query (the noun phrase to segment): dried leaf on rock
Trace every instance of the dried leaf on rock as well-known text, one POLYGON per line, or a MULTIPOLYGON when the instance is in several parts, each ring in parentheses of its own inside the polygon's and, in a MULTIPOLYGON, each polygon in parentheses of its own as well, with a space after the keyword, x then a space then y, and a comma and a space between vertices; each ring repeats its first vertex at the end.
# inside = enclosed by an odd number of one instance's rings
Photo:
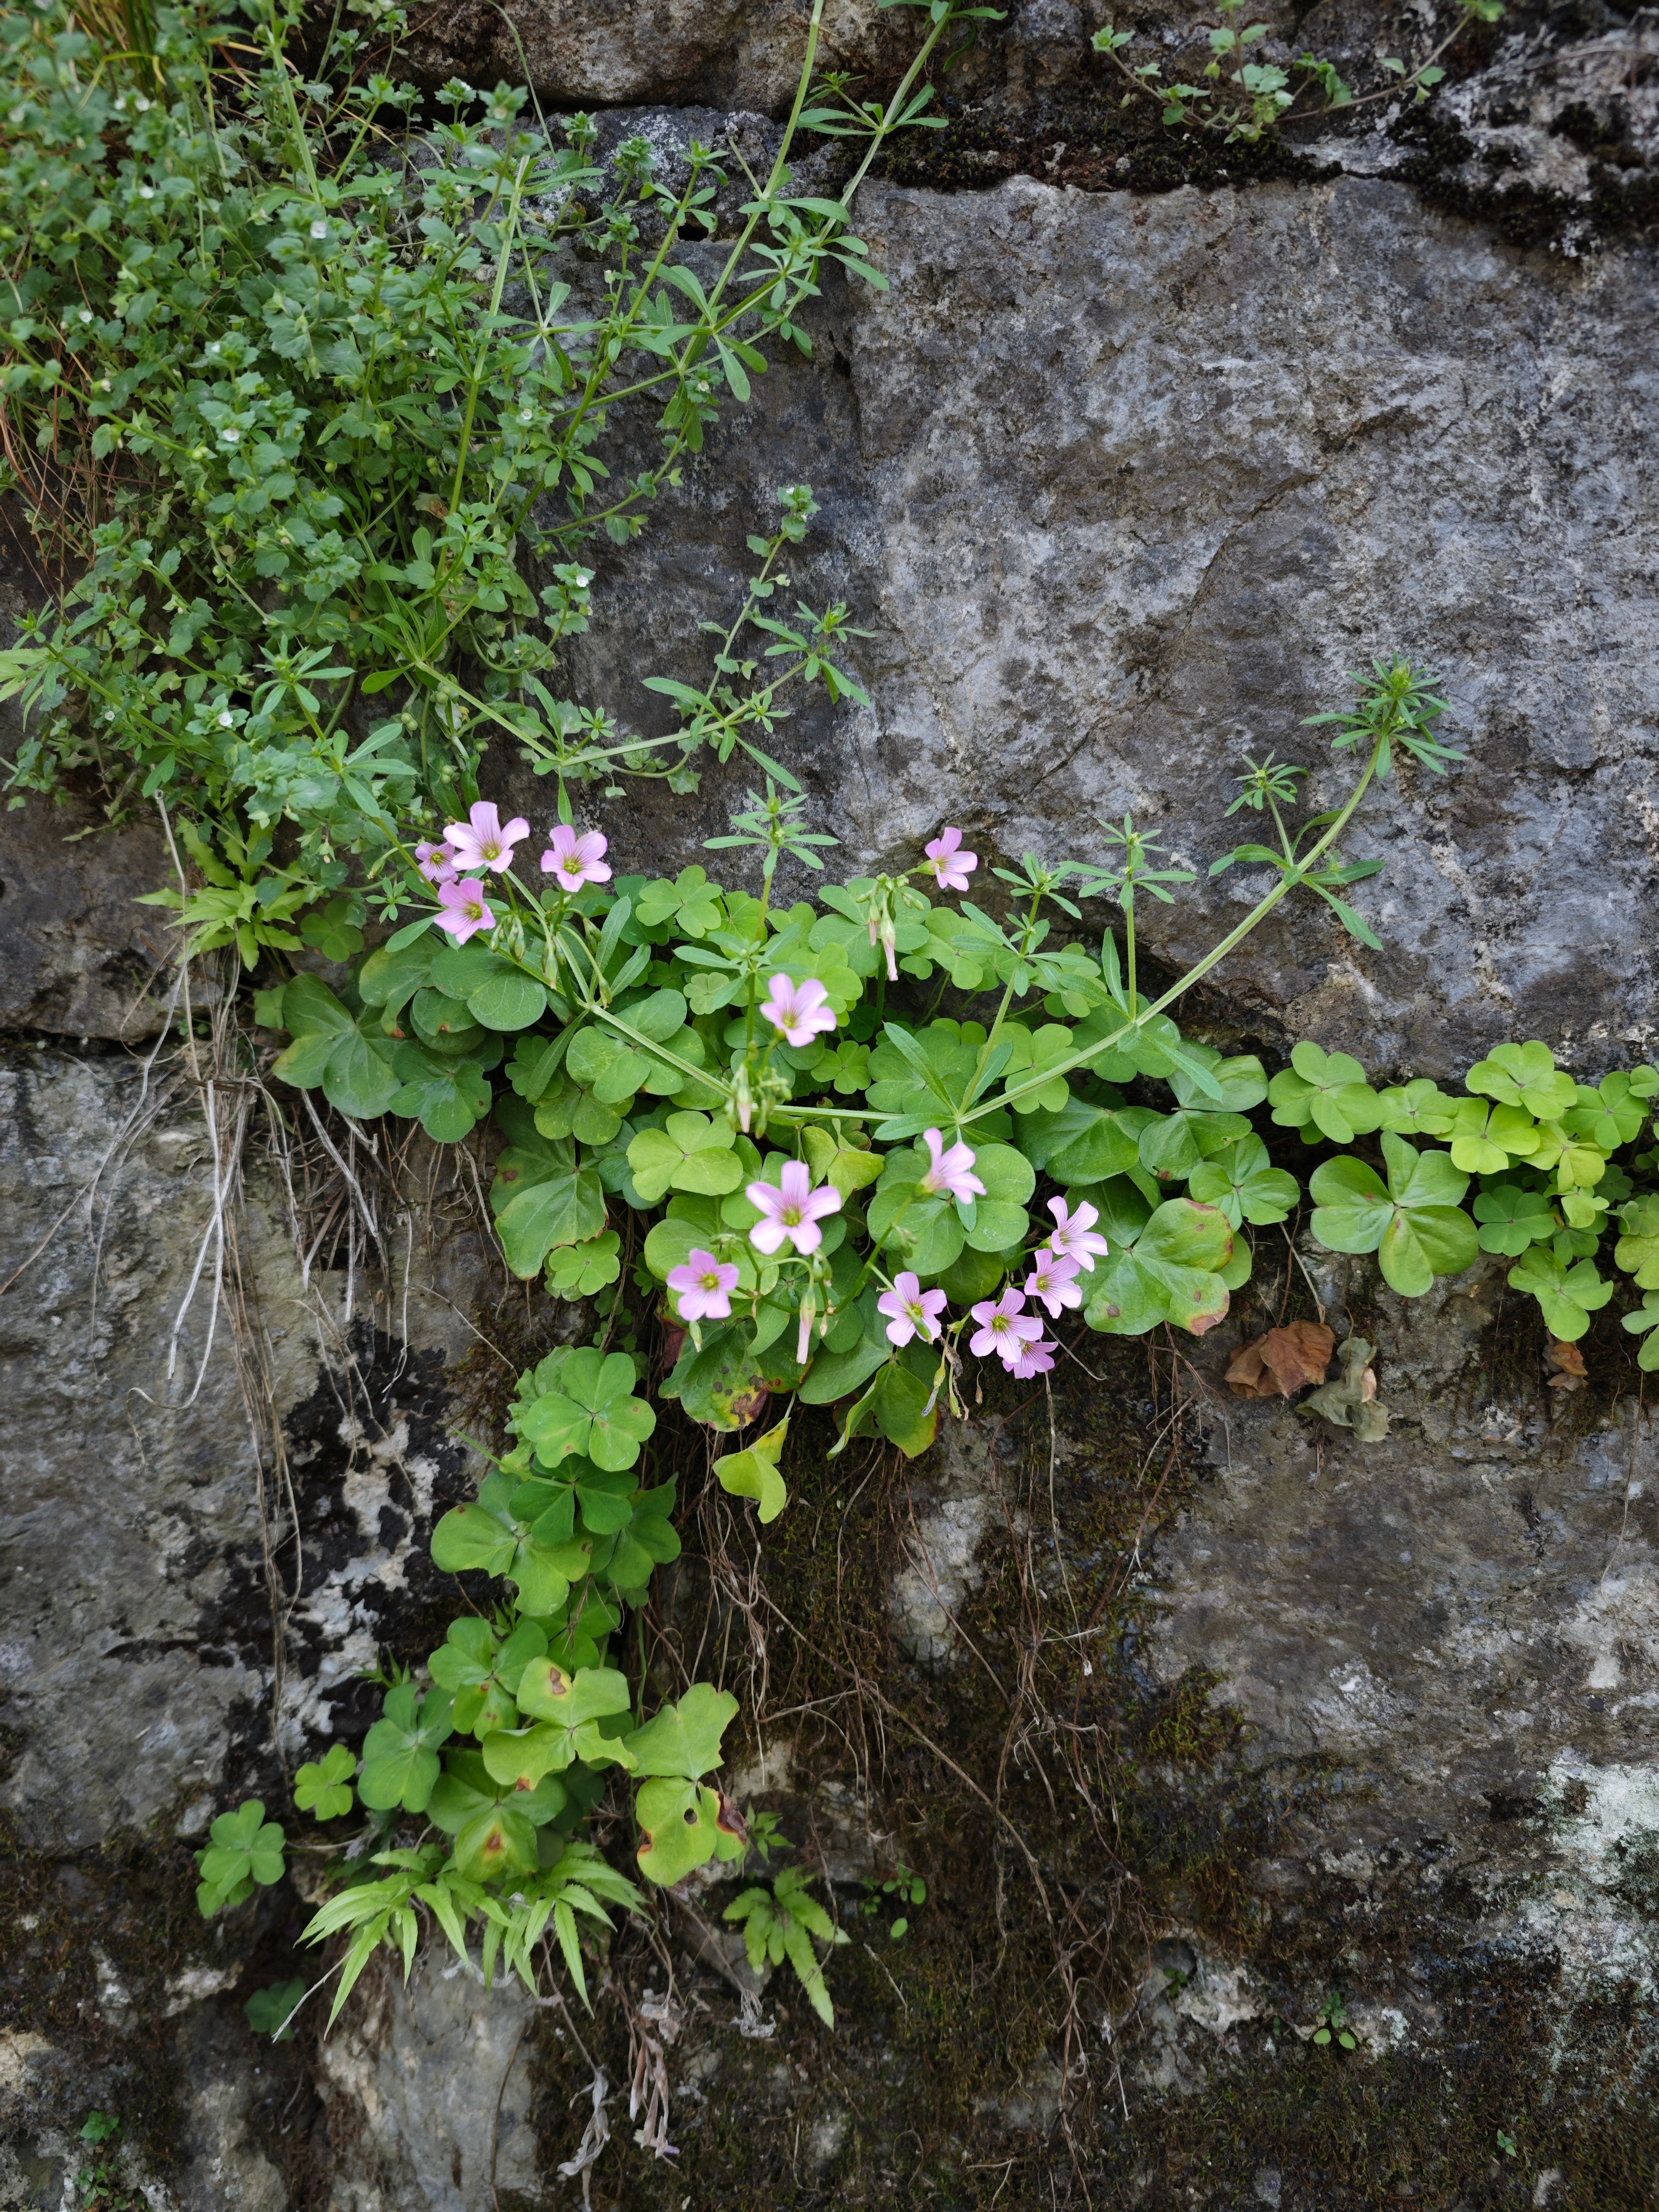
POLYGON ((1301 1411, 1317 1413, 1337 1425, 1352 1429, 1360 1442, 1381 1441, 1387 1434, 1390 1418, 1387 1408, 1376 1400, 1376 1378, 1369 1364, 1375 1347, 1358 1335, 1351 1335, 1341 1347, 1342 1371, 1339 1379, 1313 1392, 1302 1404, 1301 1411))
POLYGON ((1549 1388, 1565 1396, 1582 1389, 1588 1378, 1583 1353, 1576 1343, 1552 1338, 1547 1345, 1547 1358, 1552 1366, 1558 1370, 1549 1377, 1549 1388))
POLYGON ((1334 1332, 1324 1324, 1299 1320, 1269 1331, 1262 1337, 1241 1347, 1230 1364, 1225 1378, 1236 1395, 1248 1398, 1291 1397, 1308 1385, 1324 1382, 1335 1343, 1334 1332))

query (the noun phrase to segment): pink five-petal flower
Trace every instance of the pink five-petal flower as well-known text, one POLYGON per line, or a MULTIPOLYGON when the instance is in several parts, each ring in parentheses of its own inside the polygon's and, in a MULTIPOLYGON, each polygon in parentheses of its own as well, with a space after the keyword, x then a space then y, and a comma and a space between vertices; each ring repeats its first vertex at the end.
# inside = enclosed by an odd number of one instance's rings
POLYGON ((1053 1340, 1040 1339, 1021 1347, 1018 1357, 1007 1362, 1009 1373, 1016 1378, 1028 1379, 1036 1375, 1050 1371, 1054 1365, 1053 1354, 1057 1346, 1053 1340))
POLYGON ((1099 1218, 1097 1209, 1087 1201, 1080 1202, 1074 1212, 1069 1212, 1066 1200, 1057 1197, 1048 1201, 1048 1209, 1057 1225, 1049 1240, 1049 1247, 1056 1255, 1075 1260, 1082 1269, 1092 1273, 1096 1255, 1105 1257, 1109 1250, 1107 1239, 1092 1226, 1099 1218))
POLYGON ((561 889, 572 895, 588 883, 601 883, 611 879, 612 871, 603 857, 608 848, 608 839, 596 831, 578 836, 573 828, 561 823, 551 830, 551 848, 541 854, 541 871, 555 876, 561 889))
POLYGON ((435 926, 449 933, 459 943, 464 943, 478 931, 494 928, 496 917, 486 902, 486 886, 479 880, 447 882, 438 886, 438 897, 442 909, 435 918, 435 926))
POLYGON ((939 1317, 947 1304, 947 1295, 942 1288, 921 1291, 918 1274, 906 1270, 894 1278, 894 1287, 877 1299, 878 1310, 888 1317, 885 1334, 890 1342, 901 1347, 920 1333, 924 1341, 930 1343, 937 1340, 939 1317))
POLYGON ((471 806, 468 823, 446 824, 445 838, 452 849, 458 870, 467 872, 486 869, 500 873, 511 866, 515 844, 529 836, 529 823, 520 817, 502 826, 495 804, 481 800, 471 806))
POLYGON ((750 1242, 763 1254, 775 1254, 788 1241, 799 1255, 806 1255, 817 1250, 823 1240, 819 1218, 841 1210, 842 1194, 830 1185, 812 1188, 810 1169, 801 1162, 789 1161, 783 1165, 778 1187, 757 1181, 747 1186, 745 1194, 764 1218, 750 1231, 750 1242))
POLYGON ((435 886, 456 880, 458 872, 454 851, 447 843, 423 842, 416 843, 415 853, 419 872, 435 886))
POLYGON ((1024 1352, 1025 1346, 1041 1338, 1043 1326, 1039 1317, 1024 1313, 1024 1293, 1010 1285, 997 1301, 982 1301, 971 1307, 972 1317, 982 1325, 969 1341, 972 1353, 982 1358, 994 1352, 1010 1366, 1024 1352))
POLYGON ((786 1042, 793 1048, 805 1046, 814 1036, 835 1030, 838 1019, 827 1003, 828 991, 823 981, 811 977, 797 984, 783 975, 770 978, 768 996, 757 1011, 781 1033, 786 1042))
POLYGON ((1079 1263, 1074 1257, 1057 1254, 1045 1247, 1034 1255, 1033 1271, 1024 1285, 1025 1294, 1042 1302, 1051 1319, 1058 1317, 1063 1309, 1080 1307, 1083 1294, 1075 1279, 1079 1272, 1079 1263))
POLYGON ((668 1288, 678 1296, 679 1316, 685 1322, 727 1319, 732 1312, 730 1295, 739 1281, 739 1268, 733 1263, 722 1263, 708 1251, 693 1247, 686 1263, 672 1270, 667 1278, 668 1288))
POLYGON ((977 855, 973 852, 961 850, 962 833, 957 827, 945 826, 939 837, 924 846, 928 870, 935 875, 940 888, 965 892, 969 888, 968 875, 977 867, 977 855))
POLYGON ((969 1147, 959 1141, 945 1150, 939 1129, 930 1128, 922 1133, 932 1162, 917 1188, 926 1194, 946 1194, 961 1203, 969 1203, 986 1192, 982 1182, 971 1172, 976 1156, 969 1147))

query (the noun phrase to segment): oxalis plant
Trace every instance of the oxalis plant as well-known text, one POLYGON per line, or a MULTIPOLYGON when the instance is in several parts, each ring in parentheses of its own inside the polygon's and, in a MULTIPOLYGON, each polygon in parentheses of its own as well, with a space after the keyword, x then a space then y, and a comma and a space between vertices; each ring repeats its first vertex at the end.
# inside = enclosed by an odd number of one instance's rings
MULTIPOLYGON (((432 1537, 435 1565, 501 1578, 498 1610, 459 1620, 428 1663, 429 1689, 398 1684, 366 1745, 357 1794, 384 1826, 423 1820, 429 1840, 375 1855, 382 1868, 325 1905, 310 1932, 358 1931, 340 1995, 378 1941, 410 1944, 421 1903, 461 1946, 470 1916, 485 1922, 485 1954, 533 1975, 532 1946, 551 1918, 580 1990, 581 1921, 635 1895, 576 1832, 617 1770, 633 1786, 639 1874, 665 1886, 747 1853, 746 1822, 717 1779, 736 1699, 704 1683, 650 1719, 612 1650, 659 1567, 678 1556, 676 1480, 659 1464, 641 1326, 654 1316, 680 1348, 655 1395, 730 1442, 713 1475, 765 1526, 789 1507, 784 1455, 795 1404, 834 1408, 836 1454, 866 1434, 915 1456, 979 1399, 981 1376, 1046 1376, 1072 1319, 1109 1335, 1213 1328, 1253 1269, 1252 1232, 1284 1223, 1304 1200, 1298 1177, 1273 1163, 1252 1112, 1323 1152, 1307 1183, 1311 1236, 1332 1252, 1375 1254, 1386 1282, 1406 1297, 1495 1251, 1568 1341, 1613 1293, 1591 1257, 1612 1208, 1635 1188, 1610 1157, 1638 1139, 1659 1073, 1648 1067, 1581 1085, 1538 1042, 1499 1047, 1454 1097, 1425 1079, 1376 1090, 1355 1060, 1302 1042, 1279 1074, 1184 1037, 1170 1009, 1293 890, 1317 896, 1364 942, 1376 940, 1346 894, 1382 864, 1342 860, 1340 841, 1366 793, 1404 756, 1438 774, 1461 757, 1435 735, 1443 702, 1400 659, 1375 665, 1349 709, 1316 717, 1357 771, 1341 805, 1297 821, 1297 767, 1249 761, 1236 801, 1273 829, 1212 863, 1267 867, 1273 880, 1247 917, 1158 1000, 1138 988, 1136 904, 1191 883, 1131 821, 1104 830, 1099 858, 1000 868, 1001 919, 972 897, 981 862, 946 824, 909 868, 782 903, 780 868, 823 874, 828 836, 805 827, 805 801, 770 782, 710 845, 757 860, 758 895, 688 866, 672 881, 616 873, 607 837, 562 822, 544 838, 482 799, 414 852, 399 896, 421 911, 360 963, 343 997, 304 973, 261 996, 260 1019, 291 1036, 273 1072, 361 1119, 387 1112, 456 1143, 489 1116, 502 1139, 490 1201, 509 1267, 597 1310, 593 1343, 556 1351, 521 1378, 508 1425, 515 1444, 432 1537), (1084 920, 1089 900, 1117 909, 1097 942, 1084 920)), ((752 1947, 791 1961, 824 2017, 833 2011, 814 1945, 833 1931, 796 1872, 739 1899, 752 1947)), ((1618 1261, 1659 1284, 1659 1200, 1626 1204, 1618 1261)), ((349 1754, 303 1784, 349 1796, 349 1754)))
MULTIPOLYGON (((343 1940, 334 2012, 383 1944, 410 1963, 425 1924, 538 1987, 553 1945, 585 2002, 589 1951, 643 1892, 747 1861, 751 1831, 720 1781, 736 1699, 707 1682, 659 1709, 623 1630, 680 1546, 642 1341, 660 1323, 673 1358, 655 1395, 726 1441, 713 1474, 766 1527, 790 1506, 785 1451, 796 1403, 833 1407, 837 1452, 867 1435, 914 1456, 977 1401, 985 1374, 1043 1378, 1076 1322, 1114 1335, 1212 1328, 1254 1268, 1253 1233, 1288 1222, 1304 1191, 1263 1139, 1273 1123, 1316 1148, 1310 1231, 1330 1250, 1370 1254, 1403 1296, 1496 1252, 1565 1341, 1613 1294, 1595 1259, 1604 1235, 1642 1291, 1643 1366, 1659 1365, 1659 1200, 1644 1137, 1653 1069, 1579 1084, 1537 1042, 1500 1047, 1450 1097, 1426 1080, 1376 1090, 1357 1061, 1303 1042, 1279 1073, 1184 1037, 1170 1009, 1285 897, 1305 892, 1375 945, 1351 893, 1378 865, 1341 857, 1348 823, 1402 752, 1434 774, 1459 758, 1434 735, 1443 703, 1404 661, 1379 662, 1327 724, 1355 780, 1341 806, 1299 819, 1296 764, 1247 762, 1237 800, 1261 833, 1213 863, 1269 870, 1264 898, 1159 999, 1140 991, 1136 915, 1192 879, 1127 818, 1086 858, 987 869, 947 823, 906 869, 791 896, 827 868, 777 734, 800 691, 863 697, 845 664, 848 611, 787 601, 787 562, 816 511, 807 486, 787 487, 704 688, 659 679, 681 726, 651 742, 556 694, 559 646, 588 621, 592 533, 625 543, 776 343, 811 344, 799 319, 830 265, 878 285, 851 222, 854 194, 890 134, 931 123, 928 72, 990 11, 930 0, 911 66, 885 103, 813 92, 820 11, 812 9, 795 111, 764 174, 696 145, 671 185, 641 140, 599 161, 590 121, 531 129, 520 91, 446 87, 435 122, 392 75, 402 17, 382 8, 333 33, 306 79, 291 60, 297 12, 262 3, 239 17, 134 12, 100 39, 50 5, 7 15, 5 453, 60 593, 0 670, 30 714, 14 797, 98 783, 112 817, 160 808, 177 855, 183 945, 258 971, 256 1020, 286 1038, 274 1074, 358 1121, 389 1115, 455 1145, 489 1122, 498 1142, 491 1203, 507 1266, 560 1299, 592 1301, 593 1329, 520 1377, 504 1454, 431 1539, 437 1566, 495 1578, 489 1610, 460 1613, 422 1670, 392 1679, 360 1755, 337 1744, 295 1777, 295 1811, 359 1830, 308 1935, 343 1940), (733 874, 648 880, 577 816, 596 781, 651 774, 690 788, 704 750, 747 760, 757 787, 714 848, 733 874), (500 817, 478 775, 503 744, 548 778, 545 825, 500 817), (855 142, 836 199, 794 194, 788 155, 805 128, 855 142), (608 1863, 588 1831, 601 1796, 627 1789, 638 1837, 629 1873, 608 1863), (655 410, 660 461, 626 479, 605 462, 615 422, 655 410), (297 963, 306 947, 349 966, 339 991, 297 963)), ((733 1903, 755 1960, 789 1960, 823 2017, 834 1924, 797 1866, 733 1903)), ((220 1816, 200 1856, 202 1911, 233 1911, 283 1875, 287 1837, 256 1799, 220 1816)), ((283 2034, 300 1999, 288 1984, 261 2012, 283 2034)))

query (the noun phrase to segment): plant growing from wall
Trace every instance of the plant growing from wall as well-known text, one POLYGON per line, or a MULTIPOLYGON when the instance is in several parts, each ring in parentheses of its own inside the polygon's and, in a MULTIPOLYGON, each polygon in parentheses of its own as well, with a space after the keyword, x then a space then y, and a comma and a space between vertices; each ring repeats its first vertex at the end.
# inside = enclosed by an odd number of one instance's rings
MULTIPOLYGON (((255 1018, 286 1036, 273 1075, 349 1118, 418 1124, 434 1144, 497 1140, 490 1201, 507 1267, 560 1298, 592 1298, 598 1326, 521 1376, 507 1449, 431 1539, 438 1567, 493 1578, 489 1610, 457 1618, 417 1677, 392 1681, 359 1757, 337 1745, 295 1776, 295 1810, 324 1824, 363 1816, 349 1869, 307 1932, 343 1942, 334 2011, 382 1945, 410 1961, 426 1924, 535 1988, 550 1942, 585 2001, 589 1944, 655 1885, 745 1859, 750 1830, 720 1781, 735 1699, 703 1681, 661 1705, 623 1631, 678 1549, 678 1488, 638 1340, 655 1320, 679 1349, 654 1395, 725 1440, 713 1478, 767 1526, 789 1509, 792 1407, 834 1407, 839 1449, 867 1435, 914 1456, 996 1376, 1045 1376, 1064 1326, 1122 1335, 1213 1328, 1254 1268, 1253 1234, 1286 1223, 1304 1196, 1275 1129, 1312 1151, 1310 1234, 1333 1251, 1369 1255, 1402 1297, 1493 1253, 1567 1341, 1613 1293, 1598 1251, 1659 1296, 1659 1201, 1643 1136, 1659 1073, 1645 1066, 1580 1085, 1536 1041, 1498 1048, 1454 1097, 1424 1079, 1376 1089, 1358 1060, 1302 1042, 1279 1073, 1184 1036, 1173 1010, 1287 896, 1307 891, 1358 942, 1377 942, 1352 896, 1378 863, 1342 858, 1342 836, 1401 757, 1437 775, 1459 759, 1435 734, 1443 702, 1407 662, 1379 661, 1327 724, 1355 775, 1342 804, 1295 823, 1298 765, 1249 762, 1234 805, 1273 831, 1214 860, 1267 869, 1265 896, 1158 1000, 1141 992, 1137 916, 1193 879, 1127 817, 1091 855, 985 870, 948 823, 907 870, 822 885, 831 838, 811 827, 776 732, 802 689, 859 699, 846 607, 787 608, 785 565, 816 512, 809 487, 787 486, 705 686, 653 678, 681 726, 649 744, 555 692, 560 644, 589 621, 592 532, 628 543, 727 398, 740 403, 832 265, 878 284, 851 222, 854 195, 893 131, 927 124, 926 68, 988 11, 931 0, 913 64, 884 104, 813 92, 819 0, 788 130, 733 212, 728 158, 695 146, 672 186, 641 139, 600 161, 590 120, 532 131, 520 91, 445 88, 447 120, 417 131, 388 50, 337 26, 307 83, 290 58, 298 11, 262 0, 241 23, 160 11, 141 54, 106 52, 51 5, 7 17, 5 452, 45 550, 72 580, 0 669, 32 716, 15 796, 99 777, 112 817, 159 805, 182 864, 171 902, 191 952, 224 951, 263 975, 255 1018), (712 848, 745 878, 647 880, 576 814, 595 781, 649 774, 689 790, 708 751, 750 763, 757 787, 712 848), (788 159, 801 126, 862 143, 839 198, 793 196, 788 159), (544 833, 481 797, 485 754, 505 743, 549 779, 544 833), (610 471, 617 410, 657 412, 659 461, 628 480, 610 471), (611 1865, 588 1833, 597 1805, 630 1792, 634 1873, 611 1865), (301 964, 307 949, 351 969, 338 993, 301 964)), ((732 1906, 757 1959, 788 1960, 826 2019, 827 1910, 788 1869, 732 1906)), ((218 1819, 202 1856, 201 1910, 233 1910, 283 1871, 283 1832, 254 1800, 218 1819)), ((1261 125, 1244 32, 1232 36, 1200 119, 1247 134, 1261 125)))

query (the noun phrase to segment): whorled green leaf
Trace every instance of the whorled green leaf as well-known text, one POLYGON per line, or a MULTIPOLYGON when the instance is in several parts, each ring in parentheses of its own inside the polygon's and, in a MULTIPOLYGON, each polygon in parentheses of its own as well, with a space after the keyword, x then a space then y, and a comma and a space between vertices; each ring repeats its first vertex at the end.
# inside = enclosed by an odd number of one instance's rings
POLYGON ((372 1726, 365 1740, 358 1794, 364 1805, 377 1811, 398 1808, 415 1814, 425 1810, 440 1772, 438 1749, 453 1734, 453 1704, 447 1692, 434 1691, 422 1699, 412 1684, 403 1684, 386 1693, 382 1718, 372 1726))
POLYGON ((1556 1220, 1547 1194, 1511 1183, 1500 1182, 1483 1189, 1472 1201, 1472 1211, 1478 1224, 1479 1246, 1483 1252, 1517 1257, 1535 1243, 1548 1241, 1554 1235, 1556 1220))
POLYGON ((1233 1255, 1233 1231, 1221 1209, 1184 1198, 1165 1200, 1131 1234, 1107 1232, 1111 1249, 1085 1279, 1085 1318, 1090 1327, 1109 1334, 1141 1334, 1161 1322, 1171 1322, 1195 1334, 1203 1334, 1226 1315, 1231 1297, 1221 1274, 1233 1255))
POLYGON ((1510 1287, 1535 1297, 1548 1328, 1558 1339, 1572 1342, 1588 1332, 1590 1315, 1606 1305, 1613 1296, 1613 1285, 1601 1278, 1591 1260, 1586 1258, 1569 1267, 1553 1250, 1534 1246, 1509 1271, 1508 1280, 1510 1287))
POLYGON ((1260 1139, 1252 1134, 1242 1137, 1200 1161, 1188 1180, 1188 1195, 1197 1202, 1217 1206, 1237 1231, 1246 1220, 1257 1226, 1273 1225, 1284 1220, 1298 1202, 1301 1192, 1294 1176, 1273 1166, 1266 1147, 1260 1139))
POLYGON ((1316 1202, 1310 1224, 1314 1236, 1329 1249, 1352 1253, 1376 1252, 1385 1280, 1401 1295, 1416 1297, 1426 1292, 1436 1276, 1459 1273, 1475 1261, 1480 1249, 1475 1224, 1459 1207, 1469 1180, 1444 1152, 1419 1152, 1403 1138, 1389 1131, 1381 1139, 1389 1180, 1386 1186, 1365 1164, 1350 1157, 1322 1163, 1310 1181, 1310 1191, 1316 1202))
POLYGON ((1305 1040, 1293 1047, 1291 1067, 1273 1077, 1267 1093, 1276 1124, 1301 1129, 1310 1143, 1322 1139, 1342 1144, 1380 1127, 1382 1115, 1378 1097, 1367 1081, 1362 1064, 1343 1053, 1329 1054, 1305 1040))
POLYGON ((605 1231, 607 1218, 603 1186, 596 1170, 569 1139, 540 1140, 534 1150, 515 1146, 501 1155, 491 1197, 499 1206, 495 1225, 508 1266, 516 1275, 527 1279, 540 1271, 550 1252, 564 1247, 586 1243, 605 1231))
POLYGON ((657 1426, 655 1413, 634 1394, 637 1377, 634 1363, 627 1354, 585 1350, 574 1352, 562 1366, 558 1389, 521 1407, 517 1415, 518 1434, 533 1447, 539 1460, 550 1467, 574 1454, 583 1454, 601 1468, 625 1469, 637 1462, 642 1444, 657 1426))

